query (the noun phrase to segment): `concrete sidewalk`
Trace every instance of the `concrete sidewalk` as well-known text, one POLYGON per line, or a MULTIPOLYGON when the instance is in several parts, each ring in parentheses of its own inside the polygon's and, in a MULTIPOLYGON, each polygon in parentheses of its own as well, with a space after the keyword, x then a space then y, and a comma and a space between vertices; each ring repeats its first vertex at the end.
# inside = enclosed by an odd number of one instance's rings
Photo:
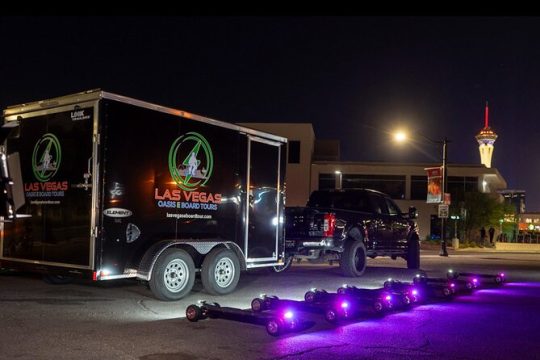
MULTIPOLYGON (((507 249, 485 248, 468 248, 455 250, 451 247, 447 247, 447 252, 449 256, 456 255, 475 255, 492 253, 505 254, 536 254, 540 253, 540 250, 529 250, 525 249, 517 250, 507 249)), ((435 248, 431 247, 429 248, 421 248, 421 252, 420 252, 422 256, 429 255, 435 255, 439 256, 440 251, 440 247, 435 248)))

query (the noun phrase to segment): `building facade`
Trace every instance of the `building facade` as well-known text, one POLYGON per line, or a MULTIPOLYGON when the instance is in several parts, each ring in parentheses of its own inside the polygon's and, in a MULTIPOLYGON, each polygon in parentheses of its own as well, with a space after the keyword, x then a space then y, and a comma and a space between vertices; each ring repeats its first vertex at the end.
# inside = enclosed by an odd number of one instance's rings
MULTIPOLYGON (((427 178, 425 168, 440 166, 440 164, 426 163, 407 163, 349 162, 313 162, 311 169, 311 179, 310 191, 319 189, 340 187, 344 189, 348 188, 363 187, 378 190, 390 195, 400 207, 405 213, 411 205, 417 208, 419 215, 417 222, 422 240, 427 237, 436 238, 440 235, 440 227, 438 219, 438 204, 426 204, 427 192, 427 178)), ((476 191, 484 193, 496 194, 498 190, 506 188, 506 182, 496 168, 487 168, 482 165, 464 165, 450 164, 446 166, 448 171, 447 184, 447 192, 454 194, 476 191)), ((453 231, 446 237, 449 238, 453 236, 453 231)))
MULTIPOLYGON (((339 150, 336 150, 335 142, 316 141, 312 125, 308 123, 285 124, 281 123, 242 123, 242 125, 289 138, 286 175, 286 206, 305 206, 311 192, 318 189, 363 187, 381 191, 390 195, 405 213, 411 205, 419 211, 418 224, 421 238, 434 237, 440 232, 437 204, 427 204, 427 178, 425 168, 440 166, 442 164, 424 163, 405 163, 361 162, 339 161, 339 150)), ((496 168, 488 168, 482 164, 474 165, 447 164, 447 192, 451 193, 475 191, 494 194, 507 187, 506 182, 496 168)), ((446 238, 452 237, 452 231, 446 238)))

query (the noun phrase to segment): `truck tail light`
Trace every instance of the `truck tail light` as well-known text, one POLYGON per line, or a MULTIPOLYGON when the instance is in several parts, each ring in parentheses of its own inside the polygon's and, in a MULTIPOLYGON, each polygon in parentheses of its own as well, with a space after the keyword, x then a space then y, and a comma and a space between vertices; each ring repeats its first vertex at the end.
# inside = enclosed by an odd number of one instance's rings
POLYGON ((323 236, 326 237, 331 237, 334 235, 335 225, 335 221, 336 219, 334 214, 326 214, 324 215, 323 236))

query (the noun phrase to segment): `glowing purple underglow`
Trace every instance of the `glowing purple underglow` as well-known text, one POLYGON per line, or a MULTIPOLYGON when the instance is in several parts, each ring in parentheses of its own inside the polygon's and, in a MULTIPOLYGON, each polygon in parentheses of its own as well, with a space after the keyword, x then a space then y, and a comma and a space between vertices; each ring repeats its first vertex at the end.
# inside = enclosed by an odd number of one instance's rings
POLYGON ((287 319, 292 319, 294 315, 292 311, 286 311, 284 314, 284 318, 287 319))
POLYGON ((341 304, 341 308, 345 309, 349 307, 349 306, 348 302, 342 302, 341 304))

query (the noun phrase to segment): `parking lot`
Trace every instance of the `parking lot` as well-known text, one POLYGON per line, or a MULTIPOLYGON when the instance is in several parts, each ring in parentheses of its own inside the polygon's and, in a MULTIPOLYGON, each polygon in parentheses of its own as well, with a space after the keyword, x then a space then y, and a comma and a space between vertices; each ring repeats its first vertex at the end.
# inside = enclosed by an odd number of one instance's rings
POLYGON ((328 323, 320 316, 305 314, 309 326, 303 331, 276 338, 267 335, 264 327, 217 319, 212 319, 191 323, 185 319, 185 308, 200 299, 219 302, 223 306, 248 308, 252 299, 262 293, 277 295, 282 298, 301 299, 306 291, 313 287, 334 291, 345 282, 361 287, 378 288, 388 277, 410 281, 416 272, 406 269, 404 260, 377 259, 369 261, 365 276, 354 279, 340 277, 338 265, 295 264, 288 272, 274 275, 263 270, 242 275, 238 288, 230 295, 218 297, 208 296, 198 284, 189 296, 177 302, 162 302, 154 299, 146 287, 134 281, 122 281, 95 283, 81 281, 67 285, 48 285, 35 275, 4 272, 0 277, 0 358, 11 359, 231 359, 243 359, 408 358, 478 359, 535 358, 540 346, 536 339, 540 331, 538 302, 540 298, 540 254, 527 254, 484 252, 474 253, 458 252, 445 259, 433 253, 423 252, 421 267, 431 275, 443 275, 447 268, 487 272, 506 271, 510 282, 501 288, 480 290, 469 296, 461 296, 448 303, 434 303, 415 307, 406 312, 396 312, 379 319, 371 318, 347 322, 336 326, 328 323))

